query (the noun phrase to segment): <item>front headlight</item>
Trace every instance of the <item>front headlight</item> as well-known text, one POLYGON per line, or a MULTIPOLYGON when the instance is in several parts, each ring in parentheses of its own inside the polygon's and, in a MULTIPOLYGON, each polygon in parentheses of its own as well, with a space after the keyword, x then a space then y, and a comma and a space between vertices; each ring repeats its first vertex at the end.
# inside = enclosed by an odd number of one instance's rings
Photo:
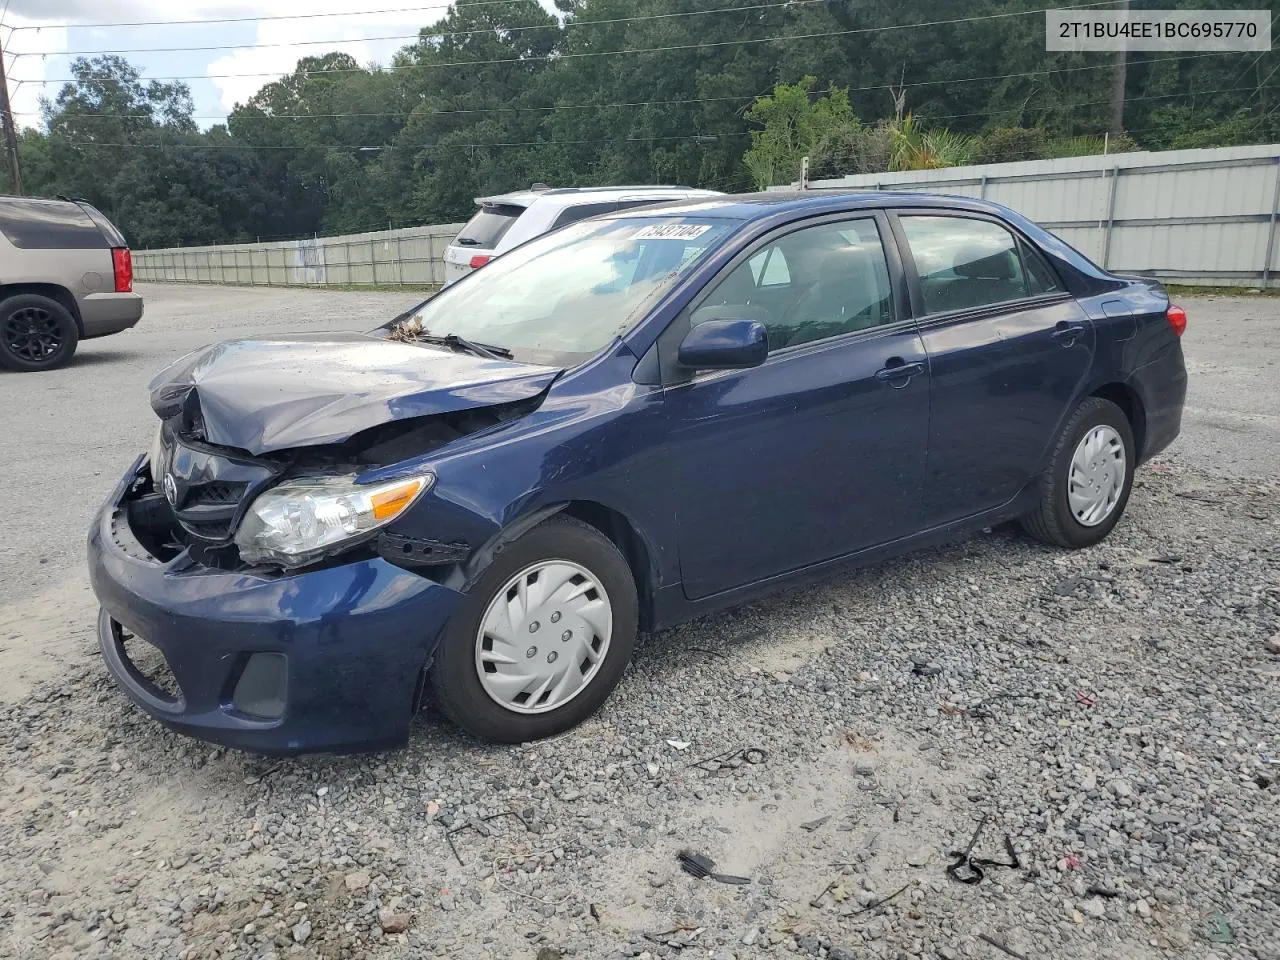
POLYGON ((271 563, 290 568, 302 566, 339 552, 369 537, 379 528, 398 517, 435 483, 434 474, 425 475, 373 485, 357 485, 353 476, 303 478, 287 481, 261 494, 253 503, 240 525, 235 540, 243 560, 250 564, 271 563))

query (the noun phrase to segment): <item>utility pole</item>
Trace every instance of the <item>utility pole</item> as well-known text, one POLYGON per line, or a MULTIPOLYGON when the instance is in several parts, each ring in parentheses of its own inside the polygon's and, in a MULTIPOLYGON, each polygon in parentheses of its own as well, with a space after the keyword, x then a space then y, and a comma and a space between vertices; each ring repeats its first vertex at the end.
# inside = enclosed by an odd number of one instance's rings
MULTIPOLYGON (((1124 131, 1124 113, 1126 94, 1127 56, 1127 46, 1123 46, 1115 55, 1115 71, 1112 90, 1110 132, 1115 135, 1121 135, 1124 131)), ((1127 13, 1129 9, 1129 0, 1119 0, 1118 9, 1127 13)))
POLYGON ((15 195, 22 195, 23 191, 21 181, 16 130, 12 116, 5 70, 5 54, 2 40, 0 40, 0 121, 2 125, 12 182, 12 188, 15 195))

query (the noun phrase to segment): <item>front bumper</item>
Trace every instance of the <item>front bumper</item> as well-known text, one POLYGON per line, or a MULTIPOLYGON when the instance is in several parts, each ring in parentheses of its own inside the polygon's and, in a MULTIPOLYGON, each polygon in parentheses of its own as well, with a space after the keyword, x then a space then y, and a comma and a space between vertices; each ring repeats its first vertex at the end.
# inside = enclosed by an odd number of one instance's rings
POLYGON ((138 459, 94 520, 88 543, 90 581, 101 606, 99 640, 107 668, 120 687, 145 711, 181 733, 242 749, 271 754, 378 749, 402 744, 408 737, 420 677, 459 598, 456 592, 380 559, 366 559, 289 575, 269 576, 253 572, 220 570, 196 564, 185 551, 166 563, 146 554, 131 537, 123 503, 145 474, 145 458, 138 459), (150 682, 129 657, 121 628, 158 650, 169 670, 167 693, 150 682))

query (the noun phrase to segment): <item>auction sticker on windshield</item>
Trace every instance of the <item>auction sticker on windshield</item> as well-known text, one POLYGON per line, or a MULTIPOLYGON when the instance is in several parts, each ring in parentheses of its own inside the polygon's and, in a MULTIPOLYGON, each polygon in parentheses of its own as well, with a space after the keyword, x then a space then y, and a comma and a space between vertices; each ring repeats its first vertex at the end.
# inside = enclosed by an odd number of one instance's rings
POLYGON ((687 224, 667 224, 644 227, 630 239, 637 240, 665 239, 685 241, 697 239, 711 229, 711 225, 687 224))

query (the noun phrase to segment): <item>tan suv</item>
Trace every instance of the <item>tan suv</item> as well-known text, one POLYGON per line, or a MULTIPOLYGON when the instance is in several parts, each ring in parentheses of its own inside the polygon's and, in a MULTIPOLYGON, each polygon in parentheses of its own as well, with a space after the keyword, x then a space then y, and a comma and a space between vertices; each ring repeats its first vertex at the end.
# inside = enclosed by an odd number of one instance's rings
POLYGON ((132 291, 132 266, 130 250, 123 236, 103 214, 83 200, 0 197, 0 367, 23 372, 53 369, 66 363, 72 357, 80 340, 112 334, 133 327, 143 315, 143 299, 132 291))

